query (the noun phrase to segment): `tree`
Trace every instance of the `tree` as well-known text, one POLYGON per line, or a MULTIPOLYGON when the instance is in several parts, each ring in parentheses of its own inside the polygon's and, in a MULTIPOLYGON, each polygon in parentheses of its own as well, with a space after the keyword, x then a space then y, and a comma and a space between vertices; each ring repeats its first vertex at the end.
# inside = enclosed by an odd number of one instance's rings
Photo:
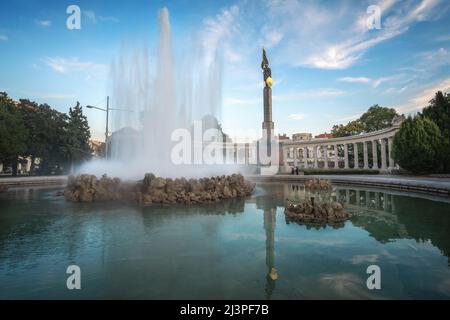
POLYGON ((370 107, 367 112, 366 112, 359 118, 359 122, 362 124, 364 133, 371 132, 380 130, 388 128, 392 125, 392 121, 394 117, 398 115, 394 108, 390 108, 382 107, 376 104, 370 107))
POLYGON ((356 135, 361 134, 364 130, 362 123, 357 120, 349 122, 347 125, 341 125, 343 124, 338 125, 334 125, 331 131, 331 134, 335 137, 342 137, 356 135))
POLYGON ((443 171, 450 172, 450 94, 444 94, 440 91, 436 93, 434 98, 429 102, 429 106, 425 107, 420 115, 420 116, 428 118, 435 122, 439 128, 441 132, 442 137, 441 152, 441 163, 443 171))
POLYGON ((87 118, 83 113, 79 102, 77 102, 76 107, 70 108, 69 113, 68 125, 66 151, 69 158, 72 164, 80 162, 84 160, 90 159, 92 155, 92 151, 89 144, 90 136, 90 130, 87 118))
POLYGON ((378 105, 373 105, 360 117, 356 120, 350 122, 346 125, 339 124, 333 126, 331 132, 334 137, 341 137, 355 135, 381 130, 390 127, 395 116, 398 116, 397 112, 391 108, 381 107, 378 105))
POLYGON ((11 164, 13 169, 13 175, 17 175, 17 169, 18 157, 25 153, 27 146, 27 131, 21 114, 17 107, 15 106, 13 100, 9 98, 5 92, 1 92, 0 95, 0 161, 11 164))
POLYGON ((428 173, 438 171, 440 160, 440 146, 442 139, 441 133, 437 125, 430 119, 418 116, 414 118, 408 117, 402 124, 399 130, 394 137, 392 154, 393 158, 401 167, 414 173, 428 173))

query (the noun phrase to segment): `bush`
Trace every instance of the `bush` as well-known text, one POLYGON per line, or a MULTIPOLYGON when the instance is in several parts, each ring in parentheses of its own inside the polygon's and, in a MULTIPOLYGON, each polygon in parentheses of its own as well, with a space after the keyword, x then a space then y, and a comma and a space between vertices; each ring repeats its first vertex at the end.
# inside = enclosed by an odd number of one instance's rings
POLYGON ((399 130, 394 137, 392 154, 395 161, 404 169, 416 173, 429 173, 439 171, 440 167, 441 149, 442 137, 438 126, 431 120, 427 118, 417 117, 413 118, 409 117, 402 124, 399 130))

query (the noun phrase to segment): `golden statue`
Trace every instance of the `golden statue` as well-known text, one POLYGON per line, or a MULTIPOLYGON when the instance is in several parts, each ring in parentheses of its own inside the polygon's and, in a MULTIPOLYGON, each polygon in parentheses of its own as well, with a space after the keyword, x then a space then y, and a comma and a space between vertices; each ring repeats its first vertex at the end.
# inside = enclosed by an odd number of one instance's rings
POLYGON ((261 65, 262 70, 263 68, 264 78, 264 82, 266 87, 271 87, 273 83, 273 81, 271 75, 271 70, 269 66, 269 62, 267 58, 265 49, 263 47, 263 55, 261 65))

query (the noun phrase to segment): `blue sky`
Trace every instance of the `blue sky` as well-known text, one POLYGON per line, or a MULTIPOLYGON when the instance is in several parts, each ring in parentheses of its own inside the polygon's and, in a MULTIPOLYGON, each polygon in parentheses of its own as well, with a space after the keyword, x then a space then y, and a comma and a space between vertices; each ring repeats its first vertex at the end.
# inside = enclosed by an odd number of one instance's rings
MULTIPOLYGON (((0 90, 6 91, 14 98, 29 98, 42 103, 46 102, 64 112, 77 101, 86 104, 104 105, 108 92, 108 76, 111 63, 119 54, 123 44, 148 43, 151 55, 156 51, 158 10, 164 7, 169 9, 175 55, 184 56, 186 45, 194 35, 204 35, 202 41, 219 47, 223 54, 222 121, 224 129, 233 135, 248 130, 260 130, 262 120, 262 99, 261 46, 266 47, 275 83, 273 89, 273 117, 278 133, 310 132, 317 134, 330 130, 332 124, 345 123, 356 118, 373 104, 397 108, 399 112, 408 114, 420 110, 437 90, 449 91, 450 84, 450 3, 444 0, 378 1, 306 1, 302 0, 174 1, 71 1, 3 0, 0 11, 0 90), (81 30, 67 30, 66 25, 66 8, 73 3, 82 9, 81 30), (369 5, 378 5, 381 10, 381 29, 367 29, 366 21, 369 16, 366 11, 369 5)), ((94 110, 85 110, 95 137, 102 138, 104 125, 104 114, 94 110)))

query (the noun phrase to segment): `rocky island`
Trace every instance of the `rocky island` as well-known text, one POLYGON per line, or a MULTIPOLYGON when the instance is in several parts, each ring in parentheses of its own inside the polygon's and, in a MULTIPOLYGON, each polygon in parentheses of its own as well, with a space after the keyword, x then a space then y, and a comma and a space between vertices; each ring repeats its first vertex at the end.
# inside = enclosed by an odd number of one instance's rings
POLYGON ((189 204, 217 202, 221 200, 243 197, 251 195, 254 189, 255 184, 248 181, 240 174, 197 179, 176 178, 176 179, 157 177, 149 172, 142 181, 135 182, 123 181, 118 178, 111 178, 104 175, 99 179, 94 175, 88 175, 84 174, 76 176, 70 176, 64 193, 65 199, 76 202, 113 201, 131 201, 137 203, 146 205, 156 203, 172 204, 177 203, 189 204))

